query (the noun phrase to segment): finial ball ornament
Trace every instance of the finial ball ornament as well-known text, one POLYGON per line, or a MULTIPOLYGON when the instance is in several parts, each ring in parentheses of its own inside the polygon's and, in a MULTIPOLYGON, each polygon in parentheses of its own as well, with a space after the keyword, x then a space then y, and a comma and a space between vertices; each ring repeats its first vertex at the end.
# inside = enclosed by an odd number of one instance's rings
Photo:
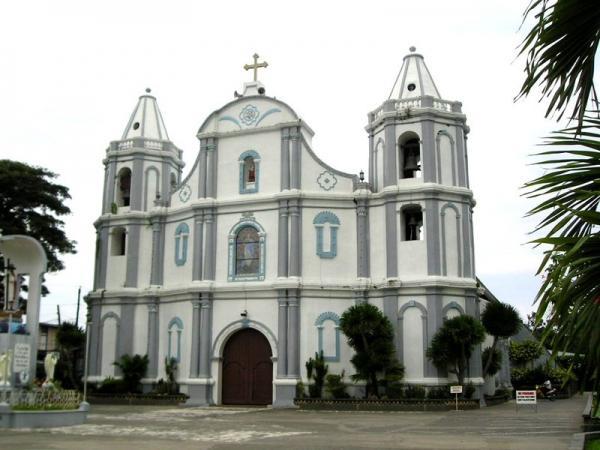
POLYGON ((409 48, 410 52, 414 52, 416 51, 416 47, 414 46, 412 46, 409 48))
POLYGON ((151 89, 150 88, 146 88, 145 91, 146 93, 150 93, 151 91, 151 89))

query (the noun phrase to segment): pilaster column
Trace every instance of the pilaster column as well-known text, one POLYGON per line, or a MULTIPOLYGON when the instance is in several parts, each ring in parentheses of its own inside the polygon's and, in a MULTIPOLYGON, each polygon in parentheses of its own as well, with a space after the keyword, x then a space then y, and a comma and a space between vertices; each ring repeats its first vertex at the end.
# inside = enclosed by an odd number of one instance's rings
POLYGON ((426 216, 425 225, 425 235, 427 250, 427 259, 428 275, 441 275, 441 251, 440 244, 442 240, 441 237, 440 224, 439 201, 436 199, 427 199, 425 202, 425 208, 424 215, 426 216))
POLYGON ((104 198, 102 210, 103 214, 111 213, 111 204, 115 201, 115 197, 116 169, 116 161, 112 159, 106 163, 105 170, 105 175, 104 198))
POLYGON ((89 331, 90 333, 89 354, 88 359, 89 361, 88 372, 90 376, 100 375, 101 362, 99 360, 99 348, 101 344, 99 339, 100 335, 101 317, 101 309, 100 300, 94 299, 88 303, 90 310, 90 316, 91 322, 89 331))
POLYGON ((94 281, 94 289, 103 289, 106 285, 107 266, 108 252, 109 228, 103 224, 99 225, 98 235, 99 239, 97 252, 98 252, 97 258, 96 277, 94 281))
POLYGON ((300 376, 299 352, 300 342, 299 315, 299 292, 296 288, 288 291, 289 292, 288 305, 288 345, 287 364, 288 376, 296 378, 300 376))
POLYGON ((290 189, 290 132, 289 128, 283 128, 281 131, 281 183, 280 187, 282 191, 285 190, 290 189))
POLYGON ((159 333, 158 325, 159 325, 158 315, 159 305, 158 300, 156 297, 151 303, 147 305, 148 309, 148 327, 147 350, 149 361, 147 373, 147 378, 156 378, 158 375, 158 367, 159 333))
POLYGON ((194 299, 192 302, 192 330, 191 347, 190 370, 190 378, 197 378, 199 375, 199 344, 200 340, 199 331, 200 329, 201 303, 199 299, 194 299))
POLYGON ((292 129, 292 133, 290 137, 292 142, 291 159, 291 189, 301 189, 301 133, 299 128, 295 128, 297 129, 292 129))
POLYGON ((300 200, 289 200, 290 230, 290 251, 289 272, 289 276, 301 276, 301 223, 300 200))
POLYGON ((396 204, 390 201, 385 204, 385 215, 386 237, 386 276, 389 278, 393 278, 398 276, 398 254, 397 219, 396 204))
POLYGON ((288 305, 285 290, 279 290, 278 307, 278 356, 277 377, 279 378, 284 377, 288 374, 287 367, 287 344, 288 322, 288 305))
POLYGON ((356 213, 357 215, 357 277, 362 278, 366 278, 370 276, 369 259, 369 248, 370 244, 369 235, 368 210, 366 199, 359 199, 357 205, 356 213))
MULTIPOLYGON (((442 297, 440 293, 437 289, 427 289, 426 299, 427 305, 427 329, 423 331, 427 333, 427 349, 430 345, 434 335, 441 326, 443 321, 442 314, 442 297)), ((428 358, 426 358, 425 377, 437 377, 446 375, 448 374, 441 374, 439 371, 428 358)))
POLYGON ((217 179, 218 173, 217 166, 218 168, 217 159, 217 141, 213 138, 208 138, 206 147, 207 153, 207 164, 206 187, 206 197, 212 198, 216 198, 217 194, 217 179))
POLYGON ((206 224, 206 236, 204 272, 204 280, 215 280, 216 259, 215 261, 216 253, 216 215, 214 209, 207 209, 203 218, 206 224))
POLYGON ((143 177, 144 179, 143 160, 140 155, 136 155, 133 160, 131 178, 131 192, 130 211, 139 211, 143 209, 143 204, 142 200, 143 196, 143 177))
POLYGON ((151 218, 152 230, 152 251, 151 274, 150 285, 162 285, 164 258, 163 260, 164 246, 164 223, 160 217, 155 216, 151 218))
MULTIPOLYGON (((398 165, 402 163, 398 159, 398 153, 397 148, 395 123, 392 120, 386 119, 384 123, 384 132, 385 144, 383 158, 383 187, 396 185, 399 177, 398 165)), ((383 106, 385 112, 390 112, 395 110, 395 101, 391 100, 392 101, 386 101, 383 106)))
MULTIPOLYGON (((481 343, 475 346, 468 364, 468 376, 471 378, 483 377, 481 355, 481 343)), ((467 295, 465 299, 465 312, 476 319, 480 319, 479 300, 474 294, 470 295, 467 295)))
POLYGON ((207 147, 206 139, 201 139, 200 144, 200 156, 199 167, 198 174, 199 172, 198 189, 198 198, 206 198, 207 167, 207 152, 206 145, 207 147))
POLYGON ((139 254, 140 234, 140 229, 141 225, 138 223, 130 223, 127 227, 127 241, 126 264, 126 270, 125 287, 137 287, 138 281, 139 254))
POLYGON ((194 224, 193 247, 192 276, 192 281, 202 280, 203 258, 203 221, 204 219, 202 210, 194 210, 194 224))
POLYGON ((436 153, 435 147, 434 124, 433 120, 424 120, 421 122, 422 128, 422 161, 423 181, 435 183, 437 174, 435 153, 436 153))
POLYGON ((204 293, 200 302, 201 306, 200 321, 200 345, 199 376, 202 378, 210 378, 210 360, 212 317, 212 294, 204 293))
POLYGON ((288 277, 288 213, 287 201, 281 201, 279 205, 279 214, 278 237, 278 277, 288 277))

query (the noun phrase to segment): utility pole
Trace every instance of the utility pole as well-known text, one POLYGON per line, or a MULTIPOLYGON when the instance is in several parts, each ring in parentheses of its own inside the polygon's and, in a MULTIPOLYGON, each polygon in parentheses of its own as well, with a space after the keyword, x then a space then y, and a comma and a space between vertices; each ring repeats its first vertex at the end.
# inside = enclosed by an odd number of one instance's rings
POLYGON ((75 324, 76 324, 76 328, 78 328, 78 324, 80 308, 80 301, 81 289, 81 285, 78 290, 77 305, 76 319, 75 324))
POLYGON ((60 305, 57 304, 57 309, 58 323, 59 327, 61 324, 61 320, 60 309, 60 305))

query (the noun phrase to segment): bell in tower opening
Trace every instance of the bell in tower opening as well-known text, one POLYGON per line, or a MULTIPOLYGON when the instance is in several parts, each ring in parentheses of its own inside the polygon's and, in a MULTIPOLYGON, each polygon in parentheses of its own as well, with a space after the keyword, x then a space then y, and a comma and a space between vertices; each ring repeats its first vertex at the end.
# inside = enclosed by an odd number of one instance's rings
POLYGON ((404 167, 403 174, 404 178, 419 178, 421 173, 420 156, 420 147, 418 139, 409 139, 403 146, 403 153, 404 157, 403 166, 404 167))

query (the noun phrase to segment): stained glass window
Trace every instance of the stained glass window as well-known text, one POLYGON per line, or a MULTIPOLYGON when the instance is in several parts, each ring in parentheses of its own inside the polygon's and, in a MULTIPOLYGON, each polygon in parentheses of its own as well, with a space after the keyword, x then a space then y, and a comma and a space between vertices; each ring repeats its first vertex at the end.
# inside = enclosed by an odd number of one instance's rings
POLYGON ((260 244, 258 231, 253 226, 247 226, 240 229, 236 237, 236 275, 258 275, 260 270, 260 244))

